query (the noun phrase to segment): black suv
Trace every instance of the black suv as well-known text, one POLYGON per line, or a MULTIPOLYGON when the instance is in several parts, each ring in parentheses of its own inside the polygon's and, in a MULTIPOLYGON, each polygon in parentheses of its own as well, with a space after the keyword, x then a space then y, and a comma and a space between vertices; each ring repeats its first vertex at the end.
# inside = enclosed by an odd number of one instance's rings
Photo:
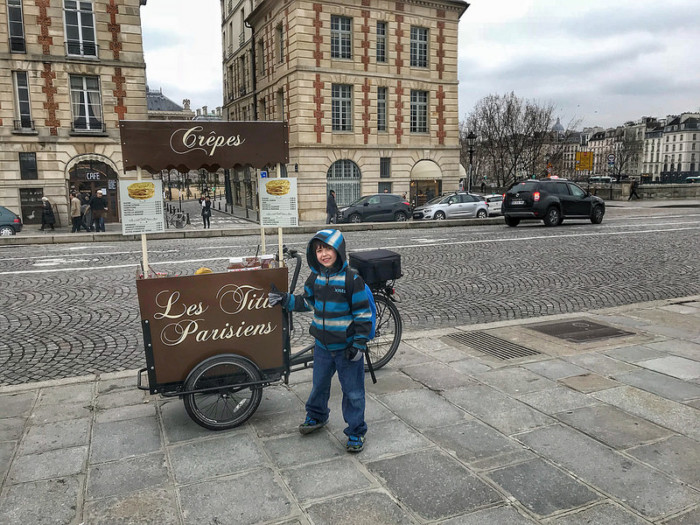
POLYGON ((361 222, 390 221, 406 221, 411 215, 411 211, 410 204, 404 199, 397 195, 386 193, 364 196, 345 207, 340 207, 338 215, 338 222, 348 222, 357 223, 361 222))
POLYGON ((501 211, 508 226, 517 226, 522 219, 531 219, 542 220, 546 226, 556 226, 560 224, 566 219, 589 219, 594 225, 602 222, 605 211, 605 204, 602 199, 591 194, 572 182, 562 179, 549 179, 537 180, 531 179, 516 183, 509 188, 505 194, 501 211))

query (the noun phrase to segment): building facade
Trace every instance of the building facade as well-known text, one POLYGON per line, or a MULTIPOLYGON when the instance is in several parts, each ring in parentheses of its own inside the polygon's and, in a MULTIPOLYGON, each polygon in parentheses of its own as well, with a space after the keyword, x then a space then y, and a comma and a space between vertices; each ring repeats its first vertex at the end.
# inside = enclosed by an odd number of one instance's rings
POLYGON ((663 165, 660 177, 661 182, 682 182, 689 177, 695 177, 700 176, 700 113, 684 113, 679 116, 668 117, 663 129, 662 148, 663 165))
MULTIPOLYGON (((222 1, 224 62, 224 99, 223 116, 225 120, 286 120, 289 125, 290 162, 284 169, 285 175, 298 177, 300 220, 325 219, 326 196, 332 188, 340 205, 348 204, 362 195, 386 191, 405 195, 417 203, 448 190, 457 189, 460 176, 457 54, 458 23, 469 4, 454 0, 348 0, 344 2, 300 0, 226 0, 222 1)), ((246 167, 231 167, 233 192, 238 204, 256 207, 256 174, 246 167)))
POLYGON ((122 119, 147 120, 145 69, 141 32, 140 8, 147 0, 1 0, 0 7, 0 203, 21 215, 25 224, 39 223, 41 199, 44 195, 53 203, 60 224, 69 224, 69 191, 74 188, 87 196, 100 189, 107 194, 109 221, 119 220, 118 177, 123 172, 118 123, 122 119))

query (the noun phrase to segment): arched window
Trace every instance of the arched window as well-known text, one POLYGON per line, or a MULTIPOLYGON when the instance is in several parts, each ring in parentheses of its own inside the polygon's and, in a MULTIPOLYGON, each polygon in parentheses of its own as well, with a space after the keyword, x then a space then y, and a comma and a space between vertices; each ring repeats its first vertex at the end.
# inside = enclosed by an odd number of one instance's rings
POLYGON ((361 173, 359 168, 352 160, 338 160, 331 165, 327 173, 327 195, 330 190, 335 191, 336 197, 336 203, 340 206, 344 206, 349 204, 358 199, 361 195, 361 173))

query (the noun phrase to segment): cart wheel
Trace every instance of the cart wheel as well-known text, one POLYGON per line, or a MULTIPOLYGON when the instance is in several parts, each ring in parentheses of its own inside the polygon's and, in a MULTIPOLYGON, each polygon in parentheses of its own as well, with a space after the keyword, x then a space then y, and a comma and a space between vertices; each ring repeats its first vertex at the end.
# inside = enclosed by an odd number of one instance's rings
MULTIPOLYGON (((375 334, 375 338, 368 342, 368 349, 374 370, 377 370, 386 365, 392 358, 396 352, 400 343, 402 332, 402 324, 400 315, 397 308, 391 300, 382 295, 376 294, 375 299, 377 311, 377 321, 375 334)), ((368 371, 368 367, 365 364, 365 370, 368 371)))
POLYGON ((224 430, 239 426, 251 417, 259 405, 262 398, 262 385, 252 386, 236 386, 261 380, 261 375, 256 365, 247 359, 234 355, 219 355, 206 359, 191 371, 184 385, 186 391, 214 388, 216 389, 208 392, 183 395, 185 408, 189 416, 198 424, 210 430, 224 430))

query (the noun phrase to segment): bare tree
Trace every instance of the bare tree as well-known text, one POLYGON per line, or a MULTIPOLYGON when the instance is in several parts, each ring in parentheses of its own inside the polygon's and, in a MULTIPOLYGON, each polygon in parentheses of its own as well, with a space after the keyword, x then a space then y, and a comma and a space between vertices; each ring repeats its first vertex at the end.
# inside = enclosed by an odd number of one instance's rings
POLYGON ((610 174, 620 180, 620 176, 626 174, 632 166, 637 166, 643 151, 643 141, 637 138, 636 133, 634 129, 624 128, 621 127, 616 130, 615 155, 615 163, 610 174))
POLYGON ((461 159, 467 166, 468 160, 468 146, 465 139, 468 132, 473 131, 478 137, 475 152, 475 164, 477 176, 486 175, 500 187, 505 186, 519 177, 532 173, 536 173, 543 161, 545 146, 549 140, 548 131, 552 124, 553 104, 541 105, 536 102, 519 98, 512 92, 505 95, 489 95, 478 102, 466 121, 460 125, 461 159))

